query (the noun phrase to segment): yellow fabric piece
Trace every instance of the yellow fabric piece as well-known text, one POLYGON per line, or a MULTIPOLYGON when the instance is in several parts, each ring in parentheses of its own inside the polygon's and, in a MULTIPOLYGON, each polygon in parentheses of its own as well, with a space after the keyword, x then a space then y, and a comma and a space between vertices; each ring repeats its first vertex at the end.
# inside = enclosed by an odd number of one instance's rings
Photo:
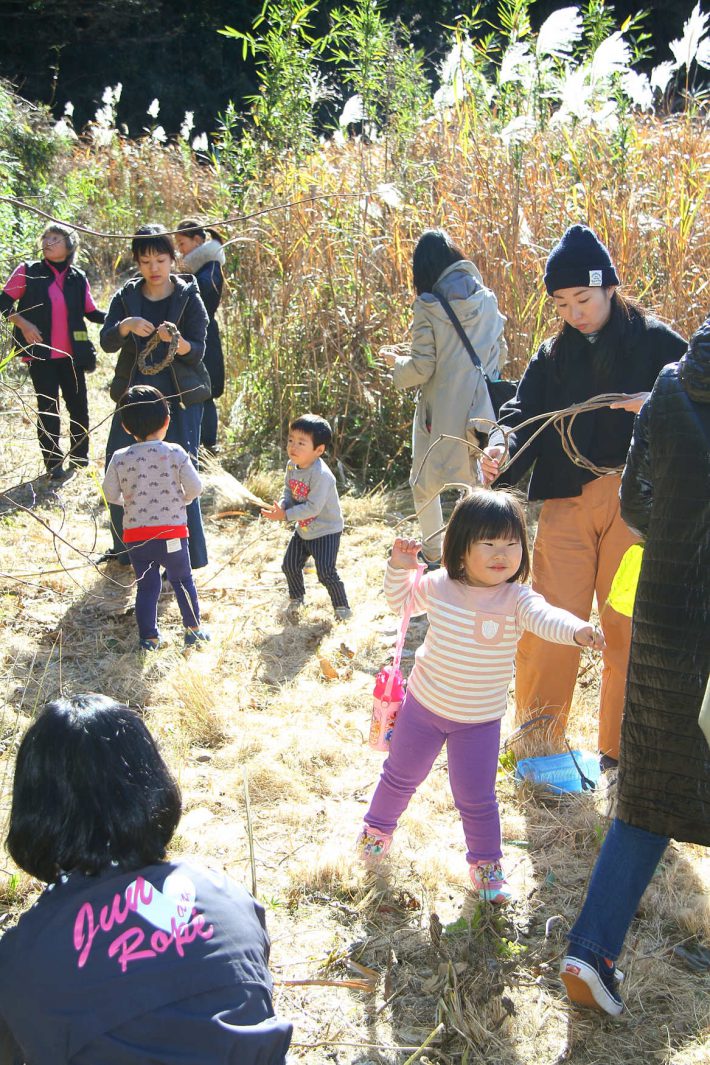
POLYGON ((632 617, 643 555, 643 546, 639 543, 628 548, 623 557, 614 577, 607 601, 612 608, 625 616, 632 617))

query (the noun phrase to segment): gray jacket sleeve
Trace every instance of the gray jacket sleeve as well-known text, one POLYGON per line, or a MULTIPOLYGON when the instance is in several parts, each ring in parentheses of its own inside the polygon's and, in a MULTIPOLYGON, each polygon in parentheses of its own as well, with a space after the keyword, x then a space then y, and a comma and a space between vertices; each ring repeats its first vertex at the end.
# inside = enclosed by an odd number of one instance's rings
POLYGON ((122 506, 124 502, 119 477, 114 463, 112 458, 106 471, 102 486, 104 494, 109 503, 120 505, 122 506))
POLYGON ((201 493, 203 489, 203 483, 200 477, 188 455, 186 455, 179 468, 179 476, 185 499, 185 503, 188 504, 198 497, 201 493))

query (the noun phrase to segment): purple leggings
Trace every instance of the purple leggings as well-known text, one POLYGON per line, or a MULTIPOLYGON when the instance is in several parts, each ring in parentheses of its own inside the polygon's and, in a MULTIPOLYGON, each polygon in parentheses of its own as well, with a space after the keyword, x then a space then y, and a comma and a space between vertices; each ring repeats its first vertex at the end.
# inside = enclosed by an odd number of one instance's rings
POLYGON ((167 578, 173 588, 185 627, 198 627, 200 623, 199 605, 191 569, 187 538, 182 538, 178 541, 159 539, 130 543, 127 550, 137 578, 135 612, 140 639, 158 638, 159 634, 157 619, 158 602, 162 586, 161 567, 165 569, 167 578), (177 551, 168 550, 168 545, 174 546, 177 541, 181 545, 177 551))
POLYGON ((387 759, 365 820, 368 825, 390 835, 417 788, 427 777, 437 756, 447 742, 449 780, 455 804, 461 817, 467 848, 467 861, 496 861, 502 856, 500 824, 495 789, 500 733, 500 720, 472 723, 456 722, 432 713, 419 703, 411 693, 407 693, 395 725, 387 759))

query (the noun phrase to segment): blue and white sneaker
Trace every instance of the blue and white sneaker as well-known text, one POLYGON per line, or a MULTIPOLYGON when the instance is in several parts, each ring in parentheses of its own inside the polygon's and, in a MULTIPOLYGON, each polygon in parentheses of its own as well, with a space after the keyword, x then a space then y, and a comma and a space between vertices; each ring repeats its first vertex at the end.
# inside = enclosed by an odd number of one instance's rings
POLYGON ((562 959, 560 967, 560 975, 570 1002, 580 1007, 589 1007, 613 1016, 619 1016, 623 1009, 623 1002, 618 992, 618 987, 624 978, 622 972, 616 969, 614 962, 588 950, 575 949, 585 957, 569 954, 562 959))

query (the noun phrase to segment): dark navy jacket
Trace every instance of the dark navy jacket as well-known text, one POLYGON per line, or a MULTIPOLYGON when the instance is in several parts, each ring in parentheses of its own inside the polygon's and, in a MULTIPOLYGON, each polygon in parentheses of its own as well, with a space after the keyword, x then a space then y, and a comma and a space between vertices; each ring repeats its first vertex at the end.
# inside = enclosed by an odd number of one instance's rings
POLYGON ((215 316, 220 303, 223 286, 223 275, 220 263, 212 259, 199 268, 195 274, 201 297, 206 308, 209 320, 206 337, 204 362, 210 377, 213 398, 218 398, 224 393, 225 377, 224 360, 219 329, 215 316))
MULTIPOLYGON (((191 350, 184 356, 176 356, 170 367, 177 393, 185 406, 202 403, 211 396, 210 380, 203 361, 207 326, 207 314, 194 278, 190 275, 181 276, 170 274, 174 289, 170 303, 168 320, 174 323, 191 346, 191 350)), ((137 337, 133 332, 122 338, 118 330, 119 323, 126 317, 141 317, 141 293, 143 278, 129 280, 113 297, 100 336, 100 343, 103 350, 110 353, 120 351, 110 389, 111 398, 117 402, 130 385, 137 366, 138 356, 149 338, 137 337)), ((161 341, 152 354, 155 361, 161 361, 167 346, 161 341)))
POLYGON ((36 903, 0 941, 0 1064, 8 1065, 144 1065, 148 1062, 176 1065, 283 1065, 293 1027, 275 1017, 271 998, 272 982, 267 967, 269 945, 262 908, 246 891, 224 877, 188 864, 161 863, 129 873, 113 868, 96 878, 74 873, 47 888, 36 903))

